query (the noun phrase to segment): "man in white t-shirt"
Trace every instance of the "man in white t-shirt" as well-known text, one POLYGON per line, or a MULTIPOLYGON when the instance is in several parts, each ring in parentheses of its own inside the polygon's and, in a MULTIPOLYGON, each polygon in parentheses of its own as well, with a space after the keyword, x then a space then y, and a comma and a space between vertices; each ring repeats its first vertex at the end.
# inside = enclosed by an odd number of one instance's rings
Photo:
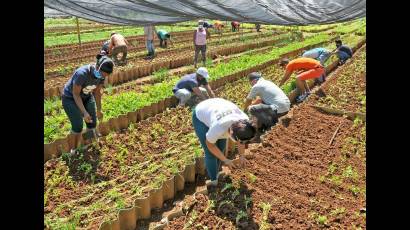
POLYGON ((256 117, 258 121, 258 129, 264 132, 272 126, 277 123, 279 117, 283 116, 289 111, 290 107, 290 100, 286 95, 277 85, 270 81, 266 80, 262 77, 260 73, 254 72, 248 75, 248 77, 252 88, 250 92, 245 101, 244 107, 244 111, 247 111, 249 109, 250 114, 256 117), (259 96, 260 100, 255 100, 255 99, 259 96), (252 100, 254 100, 253 106, 252 104, 252 100))
POLYGON ((245 144, 249 142, 255 137, 256 131, 255 125, 251 123, 248 116, 233 103, 221 98, 212 98, 200 102, 193 111, 192 116, 192 120, 195 131, 205 152, 205 163, 208 174, 211 180, 207 185, 217 185, 217 178, 220 162, 222 162, 229 167, 232 168, 233 165, 232 160, 227 159, 223 152, 226 147, 226 139, 230 138, 237 142, 241 165, 244 165, 245 160, 242 156, 245 149, 245 144))

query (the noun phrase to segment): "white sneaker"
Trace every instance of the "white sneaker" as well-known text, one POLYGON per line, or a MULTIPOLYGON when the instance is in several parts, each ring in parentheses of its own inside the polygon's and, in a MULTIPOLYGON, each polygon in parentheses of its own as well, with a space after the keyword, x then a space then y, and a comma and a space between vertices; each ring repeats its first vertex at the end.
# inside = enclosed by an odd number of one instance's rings
POLYGON ((208 180, 206 182, 206 186, 208 187, 213 186, 217 186, 218 184, 218 180, 212 180, 214 181, 208 180))

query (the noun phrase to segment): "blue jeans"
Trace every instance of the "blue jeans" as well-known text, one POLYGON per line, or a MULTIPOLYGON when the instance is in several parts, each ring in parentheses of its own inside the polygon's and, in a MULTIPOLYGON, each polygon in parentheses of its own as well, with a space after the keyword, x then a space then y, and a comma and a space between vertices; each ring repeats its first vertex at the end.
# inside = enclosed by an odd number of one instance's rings
MULTIPOLYGON (((196 134, 205 153, 205 165, 209 176, 212 181, 217 179, 217 175, 219 170, 220 162, 220 160, 215 157, 209 150, 206 144, 206 133, 208 132, 209 128, 202 122, 197 118, 196 114, 195 109, 193 109, 192 114, 192 120, 194 129, 196 134)), ((224 152, 226 145, 226 139, 220 139, 216 142, 216 147, 217 145, 218 149, 224 152)))
POLYGON ((148 40, 146 41, 147 45, 148 55, 151 56, 153 56, 155 52, 154 43, 154 41, 152 40, 148 40))
POLYGON ((341 60, 343 62, 344 62, 348 59, 352 57, 347 53, 343 51, 339 51, 338 50, 337 55, 340 61, 341 60))
MULTIPOLYGON (((81 133, 81 132, 83 128, 83 118, 82 114, 80 110, 76 104, 73 98, 69 98, 64 96, 62 96, 62 104, 65 111, 70 121, 72 126, 71 131, 74 133, 81 133)), ((90 129, 94 129, 96 126, 96 106, 94 96, 90 96, 90 98, 82 101, 86 110, 90 115, 93 121, 92 123, 86 123, 87 128, 90 129)))
POLYGON ((318 62, 319 60, 321 64, 323 67, 326 61, 330 55, 330 53, 329 53, 324 52, 320 54, 318 58, 318 62))

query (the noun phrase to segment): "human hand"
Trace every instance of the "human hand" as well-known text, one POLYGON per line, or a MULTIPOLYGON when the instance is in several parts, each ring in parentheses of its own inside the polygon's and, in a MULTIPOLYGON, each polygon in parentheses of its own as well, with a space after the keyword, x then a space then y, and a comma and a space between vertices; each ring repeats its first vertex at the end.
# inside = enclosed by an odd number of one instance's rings
POLYGON ((97 111, 97 117, 100 122, 102 122, 103 118, 103 113, 101 111, 97 111))
POLYGON ((223 164, 229 168, 230 170, 234 169, 234 165, 232 160, 227 159, 223 161, 223 164))
POLYGON ((84 112, 84 121, 87 123, 92 123, 93 121, 90 115, 86 112, 85 114, 84 112))

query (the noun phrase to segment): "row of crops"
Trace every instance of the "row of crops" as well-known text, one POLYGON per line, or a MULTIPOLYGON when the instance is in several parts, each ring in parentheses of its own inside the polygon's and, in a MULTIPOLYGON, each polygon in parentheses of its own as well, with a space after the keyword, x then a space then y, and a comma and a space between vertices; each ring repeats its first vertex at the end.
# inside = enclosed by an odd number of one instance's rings
MULTIPOLYGON (((137 198, 148 196, 153 189, 158 189, 165 181, 184 170, 185 166, 193 163, 195 159, 203 155, 191 124, 191 111, 183 108, 167 108, 165 111, 149 118, 129 125, 127 129, 120 132, 112 132, 87 148, 82 150, 80 155, 73 156, 63 153, 60 157, 50 160, 44 164, 44 201, 45 223, 53 229, 68 229, 79 228, 96 229, 105 221, 116 221, 118 209, 131 208, 137 198)), ((350 32, 344 35, 325 33, 317 33, 303 38, 287 39, 263 52, 239 55, 226 61, 217 64, 209 62, 207 67, 211 77, 211 83, 240 72, 279 58, 286 54, 297 55, 301 52, 291 53, 306 48, 320 46, 333 50, 335 45, 331 40, 340 35, 344 43, 353 47, 365 38, 350 32)), ((171 70, 162 70, 163 76, 159 82, 142 86, 139 91, 120 91, 111 94, 107 91, 102 102, 105 121, 118 117, 172 97, 172 88, 180 76, 171 74, 171 70)), ((233 198, 234 211, 226 213, 235 217, 219 218, 221 228, 231 226, 232 219, 238 218, 238 222, 250 222, 243 220, 254 219, 259 226, 271 224, 272 210, 279 209, 282 203, 271 204, 261 198, 241 190, 241 195, 233 198), (243 208, 243 201, 250 198, 254 200, 247 202, 251 211, 247 211, 248 207, 243 208)), ((67 117, 62 109, 61 100, 57 99, 45 100, 44 133, 44 143, 47 144, 67 136, 70 127, 67 117)), ((216 91, 218 97, 226 98, 240 105, 250 88, 249 84, 244 78, 230 83, 219 80, 221 84, 216 91)), ((206 226, 207 218, 195 218, 190 222, 192 216, 199 215, 201 210, 198 205, 185 218, 177 220, 168 227, 172 229, 181 229, 179 224, 192 226, 193 223, 206 226)), ((337 101, 348 101, 350 97, 340 96, 338 89, 331 86, 335 85, 330 81, 328 99, 319 98, 317 103, 333 103, 335 108, 345 108, 337 101)), ((283 74, 283 70, 275 64, 259 70, 265 78, 277 83, 283 74)), ((341 73, 347 73, 338 77, 336 81, 343 85, 347 82, 346 91, 357 83, 351 79, 353 68, 350 64, 342 67, 341 73)), ((204 197, 200 204, 206 207, 208 200, 214 200, 219 206, 228 197, 232 198, 236 190, 232 188, 217 188, 225 195, 218 197, 204 197)), ((258 185, 248 173, 263 169, 255 165, 244 171, 240 171, 232 179, 249 178, 246 182, 254 187, 258 185)), ((331 174, 322 176, 325 184, 339 173, 343 173, 344 165, 336 163, 341 166, 331 174)), ((362 67, 365 62, 365 52, 361 51, 358 57, 350 63, 358 63, 354 68, 362 67)), ((227 41, 239 35, 228 35, 220 37, 221 47, 229 45, 227 41)), ((288 95, 294 88, 294 83, 290 83, 282 87, 288 95)), ((360 86, 353 97, 360 101, 364 100, 360 86)), ((312 219, 312 224, 325 213, 318 212, 312 219)), ((219 217, 209 207, 209 213, 201 215, 219 217)), ((357 186, 361 192, 362 184, 351 184, 347 186, 357 186)), ((255 36, 241 42, 254 42, 255 36)), ((259 186, 266 186, 269 180, 265 179, 259 186)), ((332 58, 327 64, 331 63, 336 59, 332 58)), ((303 219, 304 215, 300 214, 298 218, 303 219)), ((259 162, 270 158, 261 158, 259 162)), ((282 35, 289 37, 291 33, 282 35)), ((288 135, 296 135, 294 131, 288 135)), ((336 29, 330 26, 326 29, 336 29)), ((266 157, 270 154, 260 154, 266 157)), ((179 46, 184 47, 183 41, 179 46)), ((138 61, 133 64, 139 65, 138 61)))

